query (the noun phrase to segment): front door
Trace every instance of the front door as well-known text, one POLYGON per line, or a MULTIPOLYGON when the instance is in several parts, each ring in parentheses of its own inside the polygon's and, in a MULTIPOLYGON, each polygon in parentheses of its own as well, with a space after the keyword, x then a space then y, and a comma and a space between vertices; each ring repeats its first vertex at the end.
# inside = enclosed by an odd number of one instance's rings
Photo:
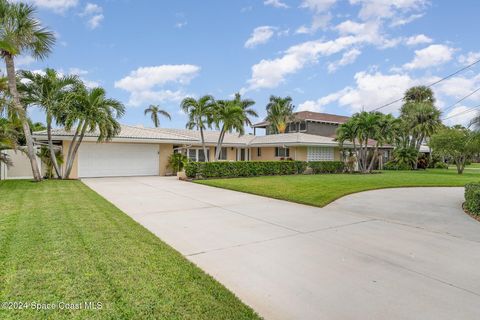
POLYGON ((237 161, 244 161, 248 160, 249 156, 248 151, 248 149, 244 148, 238 148, 237 151, 237 161))

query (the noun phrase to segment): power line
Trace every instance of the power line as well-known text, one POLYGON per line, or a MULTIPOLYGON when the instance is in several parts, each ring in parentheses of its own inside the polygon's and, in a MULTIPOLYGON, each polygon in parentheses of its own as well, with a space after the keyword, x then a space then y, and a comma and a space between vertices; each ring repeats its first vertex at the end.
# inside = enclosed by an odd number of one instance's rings
POLYGON ((477 88, 477 89, 468 94, 446 108, 441 111, 443 112, 449 110, 459 103, 471 96, 480 90, 480 88, 477 88))
POLYGON ((446 120, 461 115, 474 111, 479 108, 480 108, 480 105, 477 105, 473 107, 463 111, 450 116, 442 119, 442 120, 446 120))
MULTIPOLYGON (((429 88, 447 79, 452 77, 461 72, 475 65, 480 62, 480 58, 472 63, 442 78, 426 86, 427 87, 429 88)), ((371 110, 372 111, 376 111, 391 105, 404 99, 402 98, 404 97, 397 99, 381 106, 371 110)))

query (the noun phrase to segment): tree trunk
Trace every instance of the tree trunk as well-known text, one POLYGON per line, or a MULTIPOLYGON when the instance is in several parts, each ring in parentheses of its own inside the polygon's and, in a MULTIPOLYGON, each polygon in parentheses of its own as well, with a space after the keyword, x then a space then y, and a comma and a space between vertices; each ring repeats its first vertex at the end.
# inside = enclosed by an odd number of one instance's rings
POLYGON ((17 89, 16 80, 16 75, 14 61, 12 56, 8 53, 2 53, 6 63, 9 90, 12 97, 13 97, 14 107, 17 111, 20 119, 25 137, 27 146, 27 154, 29 158, 31 166, 33 177, 35 181, 41 181, 42 177, 39 168, 35 152, 33 140, 27 118, 26 111, 22 106, 20 100, 19 94, 17 89))
POLYGON ((203 129, 201 125, 200 127, 200 130, 202 145, 206 162, 210 162, 210 156, 208 152, 207 154, 207 150, 205 142, 203 129))
POLYGON ((375 148, 373 155, 368 168, 368 172, 371 172, 373 170, 373 166, 377 157, 378 157, 378 145, 376 145, 375 148))
POLYGON ((459 174, 463 174, 464 169, 465 165, 465 157, 460 157, 455 159, 455 163, 457 168, 457 173, 459 174))
MULTIPOLYGON (((74 160, 78 151, 79 147, 83 140, 86 131, 87 125, 84 123, 78 140, 74 146, 73 147, 72 152, 69 158, 71 158, 68 160, 70 160, 67 166, 64 178, 67 179, 69 178, 71 171, 73 166, 74 160)), ((71 148, 74 143, 74 141, 72 141, 72 145, 70 146, 71 148)))
POLYGON ((53 143, 51 133, 51 120, 52 122, 51 116, 47 115, 47 128, 48 144, 51 160, 56 174, 58 178, 61 178, 61 171, 58 164, 56 157, 55 151, 53 147, 53 143))
POLYGON ((416 140, 415 149, 417 152, 417 153, 414 164, 414 170, 417 170, 418 168, 418 163, 419 151, 422 143, 424 139, 424 135, 420 135, 420 137, 416 140))
POLYGON ((222 127, 217 144, 215 155, 215 161, 218 161, 221 152, 221 148, 222 146, 225 133, 224 131, 224 127, 222 127))

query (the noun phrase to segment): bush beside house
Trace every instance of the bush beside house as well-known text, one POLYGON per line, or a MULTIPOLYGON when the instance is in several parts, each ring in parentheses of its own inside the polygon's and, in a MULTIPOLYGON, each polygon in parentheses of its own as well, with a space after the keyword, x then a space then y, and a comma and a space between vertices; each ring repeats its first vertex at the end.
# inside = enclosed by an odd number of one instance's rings
POLYGON ((309 166, 312 170, 314 174, 329 173, 340 173, 344 172, 345 168, 345 166, 344 162, 340 161, 315 161, 313 162, 308 162, 308 168, 309 166))
POLYGON ((314 174, 323 173, 342 173, 346 167, 342 161, 320 161, 316 162, 294 161, 239 161, 237 162, 188 162, 185 168, 187 177, 192 178, 221 178, 244 177, 278 175, 286 175, 303 174, 309 166, 314 174))
POLYGON ((464 206, 467 211, 473 215, 480 216, 480 183, 470 183, 465 186, 465 202, 464 206))

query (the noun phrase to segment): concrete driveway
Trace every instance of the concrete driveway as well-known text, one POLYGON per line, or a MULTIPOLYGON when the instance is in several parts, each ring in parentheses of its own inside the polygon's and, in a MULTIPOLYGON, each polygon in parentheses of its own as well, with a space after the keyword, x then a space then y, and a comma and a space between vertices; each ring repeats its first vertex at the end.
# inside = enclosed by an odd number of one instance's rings
POLYGON ((269 319, 480 319, 480 223, 465 215, 460 208, 463 197, 463 188, 422 188, 388 189, 355 194, 341 199, 324 208, 317 208, 179 181, 174 178, 151 177, 87 179, 85 183, 225 285, 261 315, 269 319))

